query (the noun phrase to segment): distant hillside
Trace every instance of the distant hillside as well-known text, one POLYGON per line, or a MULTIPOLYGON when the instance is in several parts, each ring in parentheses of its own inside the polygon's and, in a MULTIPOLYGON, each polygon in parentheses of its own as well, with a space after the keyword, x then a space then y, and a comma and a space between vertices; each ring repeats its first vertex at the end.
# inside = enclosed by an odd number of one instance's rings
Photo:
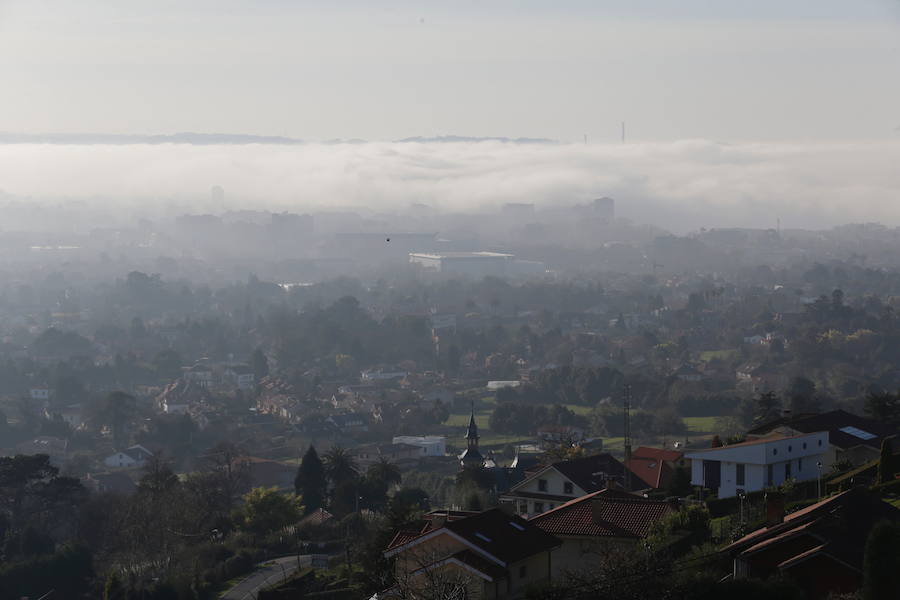
POLYGON ((62 133, 34 134, 0 133, 0 144, 66 144, 89 145, 101 144, 110 145, 160 144, 221 145, 260 144, 276 144, 289 145, 305 143, 299 139, 277 136, 267 136, 240 134, 200 133, 184 132, 165 135, 126 134, 62 133))
POLYGON ((400 143, 416 142, 421 143, 446 143, 469 142, 497 141, 506 143, 523 144, 550 144, 557 143, 553 140, 545 138, 531 138, 521 137, 517 138, 497 137, 476 137, 447 135, 449 136, 427 137, 422 137, 418 136, 395 140, 395 142, 400 143))

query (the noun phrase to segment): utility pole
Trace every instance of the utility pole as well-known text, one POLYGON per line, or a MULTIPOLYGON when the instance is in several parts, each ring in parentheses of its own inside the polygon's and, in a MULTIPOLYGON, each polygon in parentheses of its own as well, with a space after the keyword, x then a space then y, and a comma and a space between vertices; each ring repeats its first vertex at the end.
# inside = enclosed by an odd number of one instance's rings
POLYGON ((625 132, 625 123, 623 120, 621 123, 621 143, 624 144, 626 139, 625 132))
POLYGON ((630 421, 631 393, 631 386, 627 383, 624 388, 623 403, 623 442, 625 457, 625 469, 624 473, 625 483, 625 490, 630 492, 631 482, 631 473, 628 464, 631 458, 631 446, 632 442, 631 438, 630 421))

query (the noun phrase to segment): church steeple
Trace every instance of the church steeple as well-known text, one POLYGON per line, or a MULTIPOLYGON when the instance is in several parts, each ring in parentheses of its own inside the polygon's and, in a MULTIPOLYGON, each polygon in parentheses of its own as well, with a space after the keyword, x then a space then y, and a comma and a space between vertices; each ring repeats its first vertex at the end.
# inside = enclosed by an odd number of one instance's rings
POLYGON ((475 420, 474 405, 473 400, 470 419, 465 438, 467 443, 467 448, 463 453, 459 455, 460 465, 462 468, 475 466, 480 467, 484 467, 484 457, 480 454, 479 447, 479 438, 477 424, 475 420))
POLYGON ((467 430, 466 437, 468 448, 478 448, 478 442, 479 438, 476 421, 475 422, 474 405, 474 401, 472 401, 472 406, 470 420, 467 430))

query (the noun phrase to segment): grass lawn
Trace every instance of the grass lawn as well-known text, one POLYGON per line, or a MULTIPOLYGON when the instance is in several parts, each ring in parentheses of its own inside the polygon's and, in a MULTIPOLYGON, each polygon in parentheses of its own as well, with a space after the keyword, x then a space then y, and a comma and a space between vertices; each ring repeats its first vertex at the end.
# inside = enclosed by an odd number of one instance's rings
POLYGON ((688 429, 689 432, 694 435, 703 434, 710 434, 715 433, 715 422, 718 417, 712 416, 706 417, 685 417, 683 420, 688 429))
POLYGON ((706 362, 717 359, 728 361, 734 358, 738 353, 738 349, 725 349, 721 350, 713 350, 703 351, 698 354, 701 361, 706 362))

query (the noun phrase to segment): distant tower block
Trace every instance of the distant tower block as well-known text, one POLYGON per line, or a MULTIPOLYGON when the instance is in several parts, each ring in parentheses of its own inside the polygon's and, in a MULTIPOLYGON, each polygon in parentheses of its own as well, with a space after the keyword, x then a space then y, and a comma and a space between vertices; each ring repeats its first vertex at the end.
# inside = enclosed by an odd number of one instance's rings
POLYGON ((225 191, 220 185, 214 185, 211 189, 210 193, 213 206, 217 208, 224 208, 225 191))
POLYGON ((599 199, 595 199, 592 203, 591 208, 595 216, 609 221, 613 221, 615 217, 615 200, 608 197, 604 197, 599 199))

